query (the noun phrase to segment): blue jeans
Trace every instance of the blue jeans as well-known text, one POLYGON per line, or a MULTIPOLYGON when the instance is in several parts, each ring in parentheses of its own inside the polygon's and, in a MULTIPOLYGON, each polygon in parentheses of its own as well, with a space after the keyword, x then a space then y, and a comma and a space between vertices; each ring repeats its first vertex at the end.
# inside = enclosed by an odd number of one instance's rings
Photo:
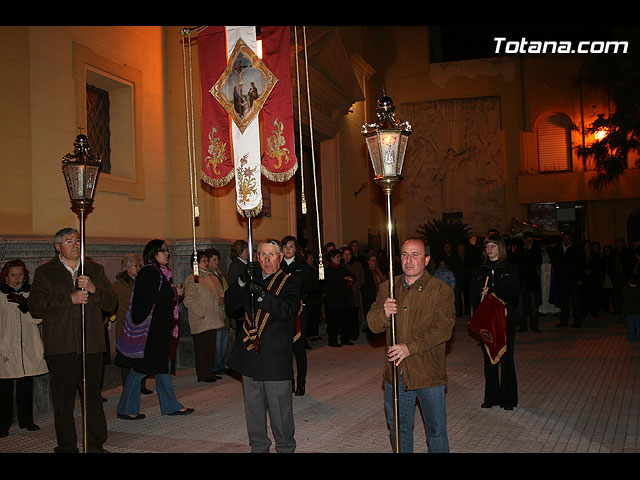
POLYGON ((227 350, 229 335, 229 329, 223 329, 217 330, 216 341, 216 351, 214 365, 214 372, 218 372, 225 369, 225 358, 227 350))
MULTIPOLYGON (((399 391, 398 396, 400 453, 413 453, 413 436, 416 399, 419 401, 426 428, 428 453, 449 453, 449 449, 446 418, 445 385, 431 388, 426 388, 415 390, 404 390, 402 377, 400 374, 398 382, 399 391)), ((394 446, 393 384, 385 381, 385 405, 388 423, 390 428, 392 445, 394 446)))
MULTIPOLYGON (((126 379, 117 409, 118 413, 126 415, 137 415, 140 411, 140 404, 141 392, 140 385, 146 375, 131 369, 126 379)), ((176 398, 170 374, 155 374, 156 392, 157 390, 162 416, 185 408, 176 398)))
POLYGON ((640 314, 627 314, 628 339, 631 341, 640 341, 640 314))

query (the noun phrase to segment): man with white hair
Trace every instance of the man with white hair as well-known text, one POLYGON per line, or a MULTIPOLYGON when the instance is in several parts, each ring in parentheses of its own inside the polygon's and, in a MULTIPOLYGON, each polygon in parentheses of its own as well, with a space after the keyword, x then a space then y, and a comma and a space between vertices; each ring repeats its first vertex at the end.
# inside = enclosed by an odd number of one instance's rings
POLYGON ((299 333, 296 329, 296 317, 300 304, 300 284, 296 276, 283 272, 280 266, 283 258, 282 245, 276 240, 265 240, 258 245, 258 262, 252 262, 225 293, 225 303, 232 308, 244 307, 245 315, 244 321, 236 336, 236 340, 229 359, 229 368, 242 375, 245 403, 245 414, 251 451, 257 453, 269 453, 271 442, 267 434, 267 410, 278 453, 292 453, 295 449, 293 409, 292 403, 293 357, 293 342, 299 333))

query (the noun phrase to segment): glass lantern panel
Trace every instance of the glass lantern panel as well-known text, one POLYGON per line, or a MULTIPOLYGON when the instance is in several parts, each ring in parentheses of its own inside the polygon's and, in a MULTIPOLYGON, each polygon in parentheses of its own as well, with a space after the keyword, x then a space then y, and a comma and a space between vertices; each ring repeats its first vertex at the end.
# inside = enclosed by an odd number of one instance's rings
POLYGON ((375 176, 379 176, 383 175, 383 170, 382 163, 380 155, 380 150, 378 146, 378 134, 374 134, 366 137, 366 141, 367 145, 369 151, 374 172, 375 176))
POLYGON ((400 144, 399 140, 400 134, 399 132, 389 131, 382 131, 384 132, 379 132, 380 140, 381 153, 383 161, 383 176, 396 176, 397 166, 399 158, 398 153, 398 148, 400 144))

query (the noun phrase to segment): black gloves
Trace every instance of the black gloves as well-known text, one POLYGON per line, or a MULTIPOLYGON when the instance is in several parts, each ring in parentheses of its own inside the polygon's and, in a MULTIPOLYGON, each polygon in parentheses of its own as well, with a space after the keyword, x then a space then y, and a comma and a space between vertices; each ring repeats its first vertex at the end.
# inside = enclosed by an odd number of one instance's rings
POLYGON ((7 296, 7 300, 10 302, 16 303, 18 308, 25 314, 29 312, 29 308, 27 302, 27 298, 22 295, 15 292, 10 292, 7 296))
POLYGON ((263 297, 264 298, 266 291, 262 286, 254 282, 250 282, 249 285, 249 291, 253 294, 259 297, 263 297))
POLYGON ((256 262, 252 262, 247 264, 244 270, 240 275, 240 280, 245 284, 251 281, 251 280, 259 270, 259 264, 256 262))
POLYGON ((11 302, 19 304, 19 305, 24 303, 25 301, 26 303, 26 299, 27 298, 22 295, 15 292, 10 292, 7 296, 8 301, 11 302))

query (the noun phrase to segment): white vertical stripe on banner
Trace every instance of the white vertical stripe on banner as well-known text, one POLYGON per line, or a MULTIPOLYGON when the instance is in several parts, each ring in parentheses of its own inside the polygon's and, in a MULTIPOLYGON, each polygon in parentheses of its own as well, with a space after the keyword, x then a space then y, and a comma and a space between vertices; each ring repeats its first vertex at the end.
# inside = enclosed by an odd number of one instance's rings
MULTIPOLYGON (((261 208, 262 203, 260 143, 259 117, 257 114, 242 134, 236 124, 232 121, 232 134, 233 154, 236 180, 235 184, 236 188, 237 206, 239 210, 246 211, 255 210, 252 214, 246 216, 255 216, 261 208)), ((255 30, 255 26, 227 26, 227 59, 231 56, 237 42, 240 38, 253 52, 257 52, 257 42, 255 30)))

